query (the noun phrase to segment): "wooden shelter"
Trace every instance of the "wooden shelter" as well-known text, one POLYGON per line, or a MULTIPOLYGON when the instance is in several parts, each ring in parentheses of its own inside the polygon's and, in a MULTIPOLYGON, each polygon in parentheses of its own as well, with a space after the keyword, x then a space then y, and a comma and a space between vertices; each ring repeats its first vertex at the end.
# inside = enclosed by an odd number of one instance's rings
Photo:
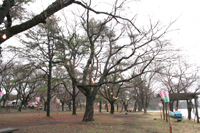
MULTIPOLYGON (((198 95, 200 95, 200 93, 172 93, 170 94, 169 95, 170 101, 169 105, 170 103, 170 110, 173 111, 173 105, 174 101, 183 100, 187 100, 188 115, 189 121, 191 118, 192 103, 191 100, 194 99, 195 103, 196 114, 197 118, 197 123, 199 123, 198 107, 197 98, 198 100, 198 95)), ((165 107, 164 105, 165 105, 163 101, 162 100, 163 104, 163 114, 165 120, 164 110, 164 106, 166 109, 166 113, 167 111, 166 105, 165 107)), ((166 116, 166 120, 167 122, 167 118, 166 116)))

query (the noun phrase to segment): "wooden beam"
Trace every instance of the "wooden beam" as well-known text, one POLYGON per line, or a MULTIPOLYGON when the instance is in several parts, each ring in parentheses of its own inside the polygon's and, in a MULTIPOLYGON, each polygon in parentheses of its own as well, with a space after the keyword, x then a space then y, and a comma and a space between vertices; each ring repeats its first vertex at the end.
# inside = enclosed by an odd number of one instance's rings
POLYGON ((196 95, 199 95, 200 93, 171 93, 170 95, 169 93, 170 100, 189 100, 199 97, 196 95))

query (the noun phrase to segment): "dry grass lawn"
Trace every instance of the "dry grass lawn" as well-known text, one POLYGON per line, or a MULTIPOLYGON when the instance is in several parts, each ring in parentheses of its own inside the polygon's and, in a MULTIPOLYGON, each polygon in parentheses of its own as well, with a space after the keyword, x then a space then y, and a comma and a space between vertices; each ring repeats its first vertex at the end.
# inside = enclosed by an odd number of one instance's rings
MULTIPOLYGON (((51 117, 49 118, 45 116, 47 114, 43 111, 40 111, 40 119, 36 110, 26 109, 28 110, 22 110, 22 112, 17 112, 17 110, 11 110, 11 113, 6 112, 1 108, 0 117, 0 128, 13 127, 20 130, 13 133, 74 133, 120 133, 124 132, 133 133, 169 133, 169 123, 165 122, 165 120, 161 119, 159 113, 151 113, 143 114, 143 112, 129 112, 126 115, 125 112, 117 112, 113 115, 111 115, 107 112, 103 110, 101 114, 96 109, 94 116, 95 121, 91 122, 82 122, 84 112, 78 110, 76 115, 72 117, 71 112, 63 112, 59 111, 58 116, 56 111, 51 112, 51 117)), ((172 130, 173 133, 196 133, 200 131, 200 124, 195 122, 192 120, 183 119, 185 120, 178 122, 174 119, 169 119, 171 120, 172 130)))

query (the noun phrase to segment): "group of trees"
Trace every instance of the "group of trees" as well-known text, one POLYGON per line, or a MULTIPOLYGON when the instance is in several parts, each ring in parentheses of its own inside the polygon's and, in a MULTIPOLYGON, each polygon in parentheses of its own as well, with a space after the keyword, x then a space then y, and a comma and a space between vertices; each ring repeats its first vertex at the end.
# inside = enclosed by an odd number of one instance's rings
MULTIPOLYGON (((58 0, 54 2, 38 15, 34 15, 32 19, 21 17, 25 9, 22 5, 33 1, 27 0, 17 2, 13 0, 4 0, 0 10, 0 23, 2 27, 0 30, 0 35, 6 34, 7 38, 0 38, 1 44, 13 36, 27 30, 21 39, 22 47, 16 46, 9 47, 10 51, 14 51, 18 53, 18 58, 24 62, 13 62, 13 65, 2 65, 1 71, 1 86, 0 91, 5 90, 7 99, 11 91, 15 89, 19 98, 23 100, 21 103, 26 105, 30 98, 38 95, 44 99, 47 112, 47 116, 50 116, 50 102, 53 97, 60 98, 63 105, 66 103, 70 105, 72 100, 73 108, 73 114, 76 114, 76 97, 81 94, 85 96, 86 100, 86 106, 83 121, 93 121, 93 117, 94 111, 93 106, 96 98, 100 95, 110 103, 111 107, 110 113, 114 115, 114 102, 122 104, 126 111, 128 103, 133 102, 146 112, 150 100, 155 92, 161 79, 162 82, 171 93, 176 92, 188 92, 189 87, 198 79, 196 73, 187 78, 186 73, 168 73, 172 64, 171 62, 177 58, 173 53, 170 42, 166 40, 165 36, 167 33, 172 23, 161 28, 158 23, 151 22, 150 25, 139 28, 134 25, 135 18, 126 18, 119 15, 123 10, 123 6, 127 4, 126 1, 122 1, 116 0, 112 6, 111 12, 98 11, 93 8, 92 0, 88 0, 80 2, 73 0, 58 0), (71 12, 71 14, 63 15, 64 26, 61 26, 60 18, 54 15, 54 13, 73 4, 79 5, 80 10, 79 14, 75 12, 71 12), (12 22, 14 18, 23 20, 22 23, 13 26, 12 22), (172 83, 172 77, 179 77, 181 81, 176 84, 172 83), (17 10, 19 14, 12 14, 13 10, 17 10), (101 14, 101 20, 96 14, 101 14), (75 19, 72 20, 70 15, 73 15, 75 19)), ((179 72, 185 72, 181 68, 179 72)))

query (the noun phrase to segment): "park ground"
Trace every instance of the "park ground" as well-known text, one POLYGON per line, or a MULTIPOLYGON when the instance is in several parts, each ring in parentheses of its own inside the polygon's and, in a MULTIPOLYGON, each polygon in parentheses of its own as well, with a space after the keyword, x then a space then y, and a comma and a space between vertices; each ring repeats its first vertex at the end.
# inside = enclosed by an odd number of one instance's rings
MULTIPOLYGON (((10 127, 17 128, 20 130, 13 133, 169 133, 169 123, 164 120, 160 118, 159 112, 156 112, 144 114, 143 112, 128 112, 126 115, 126 112, 115 112, 114 116, 103 110, 101 113, 95 110, 94 115, 94 120, 96 121, 90 122, 81 122, 85 111, 77 110, 77 115, 72 115, 71 111, 58 111, 58 115, 55 110, 50 113, 51 117, 46 117, 46 112, 40 110, 40 116, 36 109, 30 109, 22 110, 22 112, 18 112, 17 109, 11 109, 10 113, 1 108, 0 111, 0 129, 10 127)), ((178 123, 175 119, 171 119, 172 131, 174 133, 196 133, 200 131, 200 124, 193 120, 189 120, 185 119, 178 123)))

